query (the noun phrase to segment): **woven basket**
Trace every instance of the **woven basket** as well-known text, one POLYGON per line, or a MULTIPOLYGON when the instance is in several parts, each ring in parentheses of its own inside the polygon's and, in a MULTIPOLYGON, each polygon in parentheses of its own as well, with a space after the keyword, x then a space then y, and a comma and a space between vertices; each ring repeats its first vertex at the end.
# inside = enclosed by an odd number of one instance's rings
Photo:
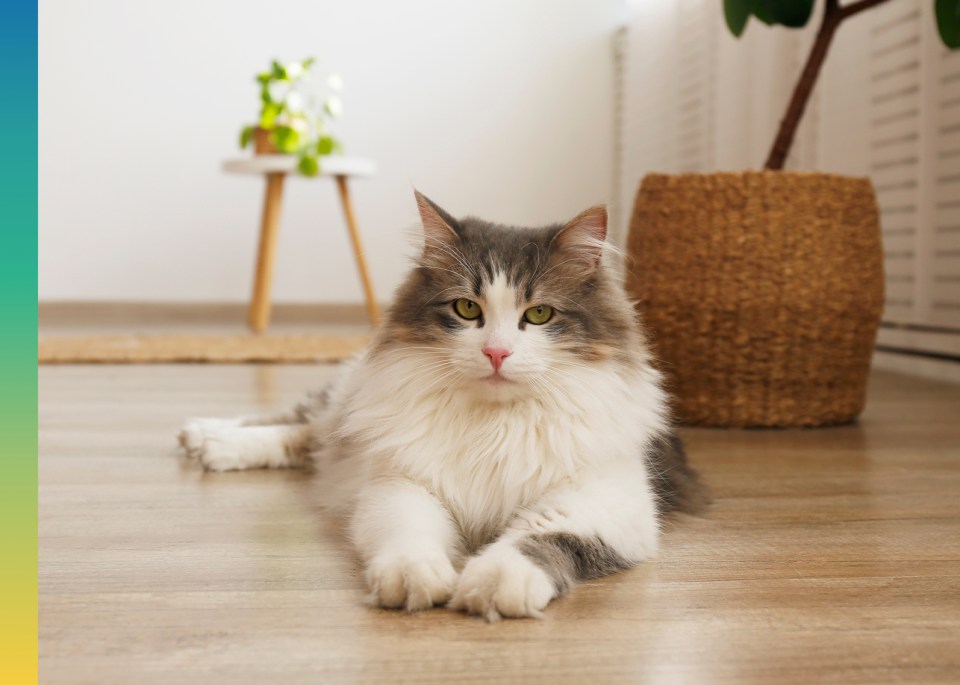
POLYGON ((865 405, 866 383, 884 298, 883 259, 875 194, 868 179, 824 174, 780 172, 745 172, 678 175, 647 175, 639 189, 630 226, 627 288, 636 299, 662 367, 671 381, 677 417, 686 424, 723 427, 832 425, 853 422, 865 405))

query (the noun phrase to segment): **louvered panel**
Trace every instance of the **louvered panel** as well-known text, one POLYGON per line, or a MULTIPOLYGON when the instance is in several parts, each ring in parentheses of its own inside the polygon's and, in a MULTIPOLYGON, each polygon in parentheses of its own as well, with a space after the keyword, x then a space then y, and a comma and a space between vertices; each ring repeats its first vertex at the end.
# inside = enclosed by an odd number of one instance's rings
POLYGON ((682 36, 686 47, 680 54, 675 73, 677 88, 675 101, 677 169, 680 173, 704 171, 712 167, 712 119, 713 77, 711 67, 715 50, 712 39, 710 16, 705 10, 704 0, 684 0, 678 4, 677 24, 678 36, 682 36))
POLYGON ((929 102, 932 110, 934 145, 935 149, 932 197, 934 208, 931 212, 931 233, 929 240, 931 255, 929 263, 928 286, 931 323, 940 326, 960 328, 960 54, 940 48, 933 52, 931 78, 941 88, 929 102))
POLYGON ((883 234, 886 280, 885 320, 900 323, 913 321, 916 311, 917 280, 916 276, 918 237, 920 214, 919 169, 921 157, 920 121, 921 117, 921 12, 914 1, 892 7, 888 6, 877 12, 869 35, 870 77, 868 102, 870 134, 870 172, 877 195, 883 234))

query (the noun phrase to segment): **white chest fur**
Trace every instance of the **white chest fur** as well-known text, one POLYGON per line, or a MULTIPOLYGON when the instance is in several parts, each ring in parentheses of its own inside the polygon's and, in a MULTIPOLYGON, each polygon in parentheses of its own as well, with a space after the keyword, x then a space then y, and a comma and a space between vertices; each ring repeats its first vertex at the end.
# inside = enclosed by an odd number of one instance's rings
POLYGON ((421 375, 393 364, 386 370, 361 364, 354 377, 339 432, 360 451, 354 457, 360 481, 401 476, 424 485, 445 504, 471 542, 479 542, 496 533, 514 512, 530 503, 555 486, 578 479, 585 472, 621 459, 638 460, 645 442, 664 429, 663 397, 654 371, 626 373, 613 367, 593 369, 566 376, 564 382, 534 396, 503 403, 484 402, 472 393, 425 380, 421 375))

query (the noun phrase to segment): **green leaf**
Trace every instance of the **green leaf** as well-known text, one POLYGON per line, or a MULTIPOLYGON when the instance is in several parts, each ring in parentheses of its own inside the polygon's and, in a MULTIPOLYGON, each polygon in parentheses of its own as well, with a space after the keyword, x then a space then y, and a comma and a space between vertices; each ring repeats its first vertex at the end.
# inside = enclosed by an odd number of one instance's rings
POLYGON ((951 49, 960 48, 960 0, 936 0, 935 5, 936 20, 939 34, 945 46, 951 49))
POLYGON ((249 144, 252 139, 254 131, 254 126, 247 126, 242 129, 239 142, 241 149, 246 148, 249 144))
POLYGON ((753 3, 752 0, 723 0, 723 4, 724 14, 727 26, 732 34, 736 37, 742 35, 750 15, 753 3))
POLYGON ((281 153, 293 153, 298 149, 300 142, 300 132, 288 126, 277 126, 271 133, 270 140, 281 153))
POLYGON ((776 24, 769 6, 772 0, 753 0, 751 13, 768 26, 776 24))
POLYGON ((271 64, 272 74, 273 78, 279 80, 287 80, 288 78, 286 70, 284 66, 277 60, 273 60, 271 64))
POLYGON ((331 154, 335 146, 335 141, 332 136, 326 135, 321 137, 317 140, 316 149, 318 155, 326 155, 331 154))
POLYGON ((805 26, 812 15, 814 0, 759 0, 757 4, 764 4, 768 13, 775 23, 792 28, 799 28, 805 26))
POLYGON ((318 160, 315 156, 308 154, 304 154, 299 158, 298 168, 301 173, 306 176, 316 176, 319 172, 319 164, 318 160))
POLYGON ((316 59, 315 57, 309 57, 302 61, 302 68, 306 71, 315 63, 316 59))
POLYGON ((266 86, 272 78, 272 74, 269 72, 262 72, 257 75, 256 79, 261 85, 266 86))
POLYGON ((265 103, 261 112, 260 123, 260 127, 269 130, 274 128, 276 118, 282 112, 282 107, 280 104, 269 102, 271 103, 265 103))

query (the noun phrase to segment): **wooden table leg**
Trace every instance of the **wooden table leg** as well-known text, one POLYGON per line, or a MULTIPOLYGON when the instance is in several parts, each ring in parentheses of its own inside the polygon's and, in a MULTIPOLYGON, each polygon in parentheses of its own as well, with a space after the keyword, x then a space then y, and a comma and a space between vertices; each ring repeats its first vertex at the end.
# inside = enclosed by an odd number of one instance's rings
POLYGON ((346 176, 336 175, 336 179, 341 203, 349 231, 358 269, 364 290, 368 315, 372 323, 375 327, 379 321, 379 308, 374 293, 366 262, 358 228, 350 199, 346 176))
POLYGON ((285 173, 268 173, 261 225, 260 238, 252 297, 248 314, 248 325, 256 332, 263 332, 269 323, 271 303, 270 296, 278 233, 283 184, 285 173))

